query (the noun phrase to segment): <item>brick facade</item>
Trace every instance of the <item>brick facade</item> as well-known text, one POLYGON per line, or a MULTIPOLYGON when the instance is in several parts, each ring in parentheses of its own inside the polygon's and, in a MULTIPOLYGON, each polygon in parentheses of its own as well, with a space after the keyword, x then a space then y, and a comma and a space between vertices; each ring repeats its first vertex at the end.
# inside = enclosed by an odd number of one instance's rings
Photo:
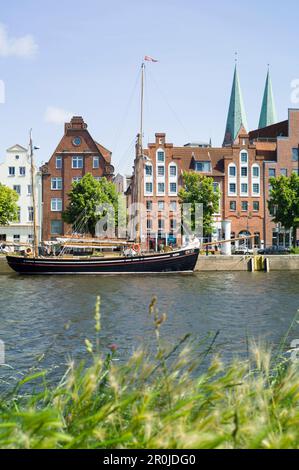
POLYGON ((110 181, 113 176, 114 169, 111 163, 111 152, 95 141, 87 130, 87 126, 82 117, 73 117, 70 123, 66 123, 64 135, 50 159, 42 168, 43 194, 43 219, 42 238, 44 241, 54 239, 58 236, 69 234, 71 229, 67 224, 62 221, 62 211, 65 210, 68 204, 68 193, 70 192, 74 178, 81 178, 87 173, 91 173, 95 178, 107 177, 110 181))
POLYGON ((189 144, 183 147, 177 147, 167 142, 165 133, 156 133, 154 143, 150 143, 143 153, 146 157, 141 165, 142 171, 136 172, 138 158, 135 159, 135 168, 130 191, 131 202, 136 202, 136 178, 141 177, 141 196, 139 200, 148 208, 142 216, 141 230, 143 239, 151 242, 151 246, 158 241, 181 244, 180 233, 175 236, 171 220, 177 217, 179 223, 179 216, 170 210, 171 203, 179 205, 178 192, 182 185, 182 171, 196 171, 213 178, 215 183, 219 184, 221 195, 219 214, 215 214, 215 224, 214 239, 221 239, 221 221, 230 220, 232 227, 232 236, 237 237, 247 233, 256 237, 249 243, 255 247, 270 246, 274 244, 289 245, 291 241, 288 233, 274 224, 266 203, 269 197, 269 178, 273 175, 290 174, 294 171, 298 172, 299 136, 299 110, 289 110, 289 120, 247 134, 243 127, 232 145, 227 147, 213 148, 208 145, 189 144), (170 178, 171 165, 176 168, 176 177, 170 178), (175 187, 171 182, 177 182, 176 191, 172 192, 175 187), (163 225, 158 221, 164 217, 163 225), (164 205, 164 212, 158 209, 164 205), (158 183, 164 183, 164 193, 163 186, 158 183))

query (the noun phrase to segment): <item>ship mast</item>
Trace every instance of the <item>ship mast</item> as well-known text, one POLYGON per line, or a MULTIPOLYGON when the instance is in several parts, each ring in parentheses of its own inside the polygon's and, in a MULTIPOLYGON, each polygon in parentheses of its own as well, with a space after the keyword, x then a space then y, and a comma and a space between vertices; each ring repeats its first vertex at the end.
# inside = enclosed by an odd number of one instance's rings
POLYGON ((144 78, 145 64, 143 61, 141 68, 141 85, 140 108, 140 131, 138 137, 136 162, 137 194, 137 218, 136 241, 137 243, 141 243, 141 212, 140 207, 142 200, 142 192, 143 170, 143 122, 144 100, 144 78))
POLYGON ((34 156, 33 148, 32 135, 32 128, 30 131, 30 154, 31 176, 31 190, 32 194, 33 212, 33 253, 34 257, 38 257, 38 246, 37 225, 36 200, 35 189, 35 177, 34 156))

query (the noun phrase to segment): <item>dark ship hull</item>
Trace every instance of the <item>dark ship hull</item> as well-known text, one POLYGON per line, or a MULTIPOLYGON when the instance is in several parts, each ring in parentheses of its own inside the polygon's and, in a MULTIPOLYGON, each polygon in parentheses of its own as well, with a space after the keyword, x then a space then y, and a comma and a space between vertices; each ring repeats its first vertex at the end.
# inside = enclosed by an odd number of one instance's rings
POLYGON ((193 272, 198 258, 199 249, 187 248, 176 251, 164 253, 142 255, 133 257, 89 258, 37 257, 6 256, 8 264, 15 272, 23 274, 89 274, 93 275, 104 274, 123 274, 146 273, 193 272))

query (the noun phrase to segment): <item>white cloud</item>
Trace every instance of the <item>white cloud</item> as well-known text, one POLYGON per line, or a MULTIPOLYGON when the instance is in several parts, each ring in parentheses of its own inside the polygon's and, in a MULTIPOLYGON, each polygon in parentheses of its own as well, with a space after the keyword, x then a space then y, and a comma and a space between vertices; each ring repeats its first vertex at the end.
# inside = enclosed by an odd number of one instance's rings
POLYGON ((60 108, 49 106, 46 110, 45 117, 45 121, 49 123, 58 124, 62 124, 71 120, 73 113, 68 111, 61 108, 60 108))
POLYGON ((38 46, 33 36, 28 34, 24 36, 18 37, 9 37, 6 29, 4 25, 0 23, 0 57, 7 57, 12 56, 26 58, 34 56, 37 52, 38 46))

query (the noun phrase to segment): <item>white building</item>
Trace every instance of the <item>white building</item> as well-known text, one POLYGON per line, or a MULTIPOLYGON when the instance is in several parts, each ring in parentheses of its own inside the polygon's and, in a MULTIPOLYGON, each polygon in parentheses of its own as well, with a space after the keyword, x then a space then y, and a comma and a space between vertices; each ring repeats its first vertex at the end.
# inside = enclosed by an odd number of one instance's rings
MULTIPOLYGON (((33 239, 33 199, 32 194, 31 165, 28 150, 17 144, 6 150, 6 156, 0 166, 0 183, 16 191, 19 195, 19 199, 17 203, 19 208, 19 221, 12 223, 8 226, 0 226, 0 242, 6 241, 16 243, 32 243, 33 239)), ((35 173, 35 191, 37 214, 37 219, 38 239, 40 242, 41 232, 42 188, 41 175, 37 170, 35 173)))

